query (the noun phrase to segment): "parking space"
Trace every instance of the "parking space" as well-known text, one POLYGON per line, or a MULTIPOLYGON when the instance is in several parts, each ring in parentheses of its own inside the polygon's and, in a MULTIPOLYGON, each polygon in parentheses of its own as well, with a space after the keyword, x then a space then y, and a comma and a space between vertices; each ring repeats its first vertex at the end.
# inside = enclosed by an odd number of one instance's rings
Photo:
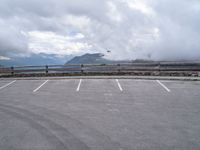
POLYGON ((14 80, 1 80, 0 84, 0 88, 1 87, 11 82, 12 81, 14 80))
POLYGON ((109 80, 101 79, 97 80, 93 79, 89 80, 85 79, 86 80, 82 80, 81 86, 80 88, 80 92, 87 92, 91 93, 92 92, 96 93, 100 92, 102 93, 114 91, 112 92, 118 92, 119 90, 117 86, 117 84, 115 80, 109 80))
POLYGON ((174 81, 152 80, 116 79, 70 79, 52 80, 42 79, 40 80, 0 80, 0 118, 0 149, 4 149, 10 146, 16 146, 16 149, 26 149, 28 145, 22 143, 31 143, 32 149, 46 149, 50 150, 57 149, 69 149, 73 150, 80 149, 89 149, 102 150, 106 149, 121 150, 149 150, 172 149, 189 149, 198 150, 200 146, 200 125, 200 101, 200 82, 196 81, 174 81), (3 139, 8 138, 7 143, 3 139), (7 126, 10 130, 5 130, 7 126), (20 136, 25 138, 16 138, 20 136), (32 140, 36 138, 41 140, 32 140))
POLYGON ((44 80, 43 83, 41 83, 36 89, 32 90, 36 92, 34 93, 40 94, 44 93, 49 94, 53 94, 57 95, 64 94, 64 95, 68 93, 75 92, 76 86, 77 88, 78 80, 72 79, 70 80, 44 80))
MULTIPOLYGON (((18 95, 23 94, 29 93, 28 94, 32 93, 34 88, 35 88, 41 84, 43 80, 28 80, 30 81, 22 80, 13 80, 16 82, 13 82, 13 84, 12 82, 12 81, 8 83, 11 83, 10 85, 2 89, 1 92, 2 92, 10 94, 14 94, 18 95)), ((5 85, 6 85, 5 83, 2 87, 5 85)))
POLYGON ((6 81, 2 80, 4 81, 0 82, 0 90, 1 90, 9 86, 15 82, 17 80, 4 80, 6 81))
MULTIPOLYGON (((120 82, 123 87, 125 92, 128 92, 133 93, 133 91, 135 95, 140 95, 142 94, 143 96, 145 92, 145 95, 156 95, 165 94, 167 92, 166 89, 161 86, 157 81, 158 80, 145 80, 147 81, 141 80, 136 80, 126 79, 122 79, 124 80, 120 80, 120 82)), ((161 80, 160 82, 162 83, 161 80)))
POLYGON ((188 94, 192 94, 197 95, 195 94, 200 94, 199 92, 200 90, 200 81, 191 82, 181 81, 172 81, 174 82, 170 81, 163 81, 164 84, 166 84, 166 86, 170 87, 173 91, 177 92, 181 92, 187 94, 187 92, 189 92, 188 94))

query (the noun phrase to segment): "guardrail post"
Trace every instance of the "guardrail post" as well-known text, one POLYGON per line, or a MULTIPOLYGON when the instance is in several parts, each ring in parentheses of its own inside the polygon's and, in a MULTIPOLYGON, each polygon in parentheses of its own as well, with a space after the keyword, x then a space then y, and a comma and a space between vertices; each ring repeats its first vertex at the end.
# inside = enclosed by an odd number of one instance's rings
POLYGON ((14 67, 12 65, 11 70, 11 75, 14 75, 14 67))
POLYGON ((48 65, 46 65, 46 74, 48 74, 48 65))
POLYGON ((83 69, 84 65, 82 64, 81 64, 81 73, 83 73, 83 69))
POLYGON ((121 72, 121 67, 120 66, 122 65, 118 64, 117 67, 118 65, 118 72, 121 72))
POLYGON ((161 62, 160 64, 159 62, 158 67, 159 73, 161 70, 161 62))

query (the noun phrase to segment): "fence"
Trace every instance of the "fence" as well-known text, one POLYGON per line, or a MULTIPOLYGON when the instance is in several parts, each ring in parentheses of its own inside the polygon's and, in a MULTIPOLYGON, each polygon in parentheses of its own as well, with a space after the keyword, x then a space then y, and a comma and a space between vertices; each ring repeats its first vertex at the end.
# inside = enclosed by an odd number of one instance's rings
POLYGON ((123 73, 144 72, 193 72, 200 72, 200 63, 184 63, 164 62, 160 62, 158 63, 139 63, 119 64, 79 64, 59 65, 55 65, 35 66, 27 66, 7 67, 1 67, 0 70, 0 74, 3 75, 10 75, 29 74, 45 74, 45 75, 53 73, 58 73, 56 74, 63 73, 103 73, 123 73))

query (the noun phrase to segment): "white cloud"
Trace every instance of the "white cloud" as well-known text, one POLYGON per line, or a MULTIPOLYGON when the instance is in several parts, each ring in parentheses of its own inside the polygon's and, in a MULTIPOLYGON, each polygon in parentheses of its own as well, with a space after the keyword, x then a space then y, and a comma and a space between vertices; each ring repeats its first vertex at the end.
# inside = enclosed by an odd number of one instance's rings
POLYGON ((144 0, 127 0, 128 6, 133 9, 136 10, 137 10, 146 15, 154 15, 155 13, 153 9, 151 8, 153 7, 148 6, 144 0))
POLYGON ((109 1, 107 2, 109 9, 109 11, 107 13, 108 17, 112 20, 118 22, 122 21, 122 17, 116 5, 114 5, 116 4, 111 1, 109 1))
POLYGON ((0 60, 10 60, 10 58, 9 57, 1 56, 0 55, 0 60))
POLYGON ((42 53, 63 55, 67 55, 75 53, 82 53, 82 51, 86 51, 90 49, 91 47, 90 45, 85 42, 81 42, 81 38, 82 40, 84 37, 84 35, 80 33, 77 34, 73 36, 65 36, 56 34, 53 32, 46 32, 32 31, 28 33, 29 41, 29 50, 33 53, 42 53))

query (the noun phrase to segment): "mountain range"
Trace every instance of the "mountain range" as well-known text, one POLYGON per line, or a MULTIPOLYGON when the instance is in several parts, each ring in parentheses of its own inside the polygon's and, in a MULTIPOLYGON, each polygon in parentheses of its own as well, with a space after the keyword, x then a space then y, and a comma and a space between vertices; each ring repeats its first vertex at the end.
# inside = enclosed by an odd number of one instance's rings
POLYGON ((150 61, 140 60, 130 61, 126 60, 118 61, 111 60, 104 58, 104 54, 98 53, 92 53, 94 54, 87 53, 83 55, 79 56, 67 55, 62 57, 58 57, 58 56, 51 54, 47 54, 42 53, 38 54, 33 54, 28 57, 16 57, 12 58, 9 60, 0 60, 0 66, 18 66, 37 65, 51 65, 60 64, 58 65, 67 64, 116 64, 121 63, 140 62, 148 62, 150 61))
POLYGON ((58 56, 51 54, 47 54, 41 53, 39 54, 31 54, 30 56, 26 57, 12 57, 8 60, 0 60, 0 66, 19 66, 36 65, 49 65, 53 64, 51 65, 58 64, 63 64, 67 61, 73 58, 73 56, 71 55, 67 55, 62 57, 58 57, 58 56))

